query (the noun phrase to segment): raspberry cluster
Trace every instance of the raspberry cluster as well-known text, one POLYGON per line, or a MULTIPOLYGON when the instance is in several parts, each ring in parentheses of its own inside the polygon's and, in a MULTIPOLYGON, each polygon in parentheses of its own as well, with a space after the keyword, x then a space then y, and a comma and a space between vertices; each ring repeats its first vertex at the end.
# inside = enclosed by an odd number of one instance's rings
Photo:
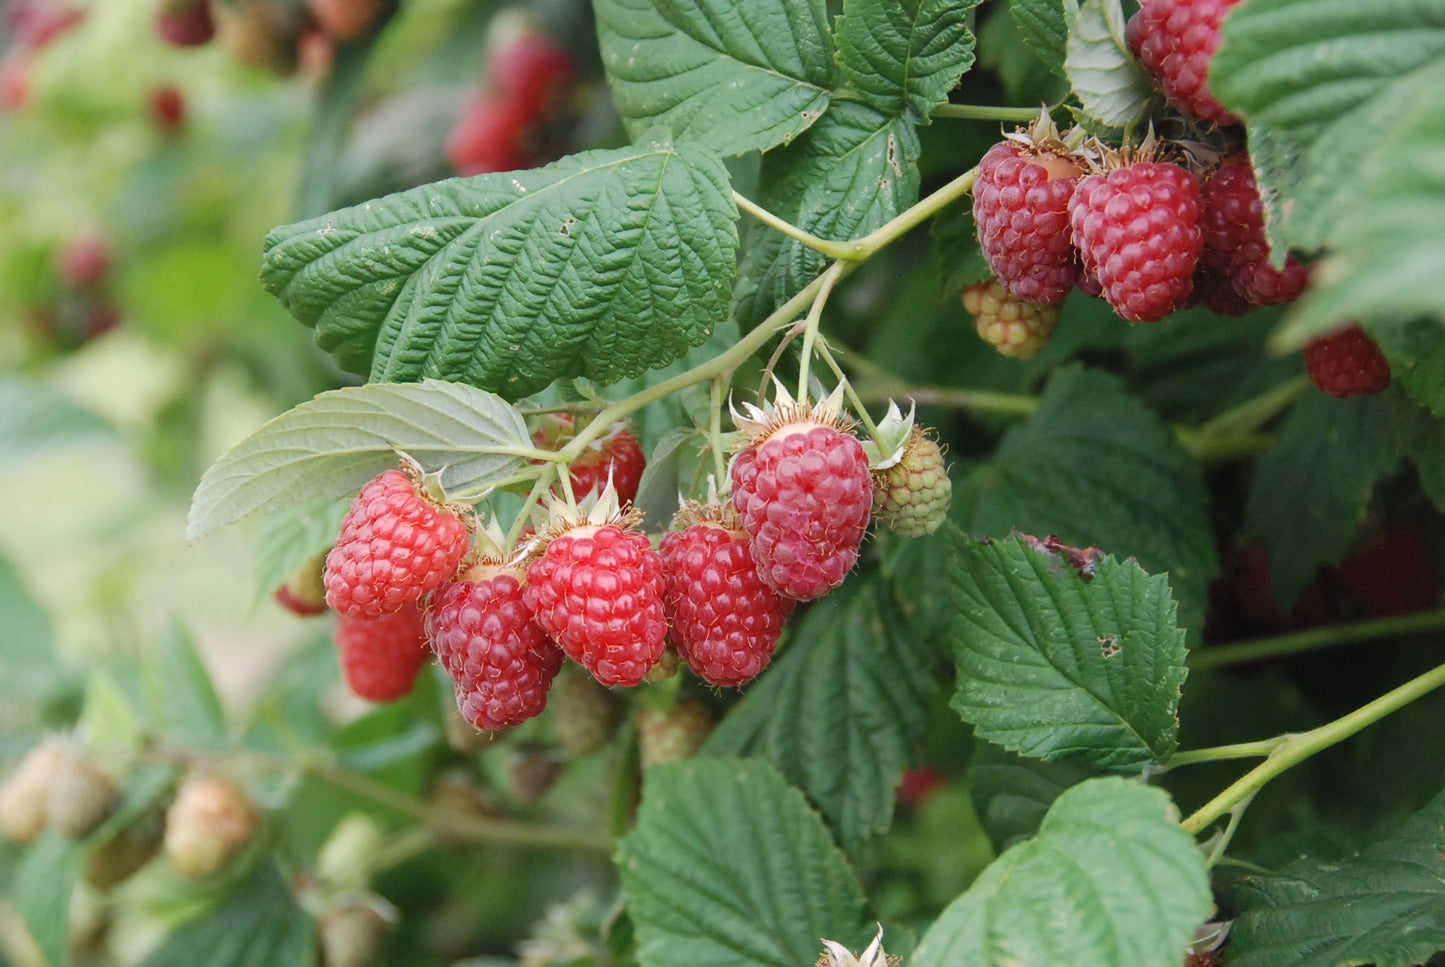
POLYGON ((540 165, 564 153, 557 141, 570 124, 567 96, 575 85, 576 73, 571 53, 551 38, 525 25, 504 26, 494 38, 493 49, 487 60, 486 77, 454 122, 445 144, 445 154, 454 171, 463 176, 524 169, 540 165))

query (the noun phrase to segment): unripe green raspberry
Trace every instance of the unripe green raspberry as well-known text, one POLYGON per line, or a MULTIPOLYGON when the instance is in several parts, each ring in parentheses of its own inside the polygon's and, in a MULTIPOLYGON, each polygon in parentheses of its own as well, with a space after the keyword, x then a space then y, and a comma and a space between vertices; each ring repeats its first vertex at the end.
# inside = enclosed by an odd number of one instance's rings
POLYGON ((940 447, 922 428, 915 426, 899 462, 890 467, 875 472, 873 516, 892 532, 907 537, 923 536, 935 532, 946 517, 951 498, 951 484, 940 447))
POLYGON ((47 827, 50 790, 65 758, 64 742, 52 738, 44 741, 32 748, 16 769, 0 788, 0 827, 9 838, 19 843, 27 843, 35 839, 47 827))
POLYGON ((167 814, 164 841, 165 852, 178 870, 187 877, 202 878, 216 873, 237 857, 250 842, 260 824, 260 816, 254 804, 240 788, 224 778, 194 773, 182 783, 167 814))
POLYGON ((86 882, 97 890, 108 890, 131 877, 149 862, 159 850, 164 832, 164 811, 157 806, 147 810, 138 818, 92 851, 87 860, 84 873, 86 882))
POLYGON ((665 710, 645 707, 640 711, 638 719, 639 754, 643 769, 661 763, 681 761, 693 757, 703 745, 714 726, 714 717, 710 708, 702 702, 682 699, 665 710))
POLYGON ((617 729, 623 709, 617 695, 579 669, 567 669, 554 690, 550 703, 556 735, 563 749, 571 756, 586 756, 602 748, 611 738, 617 729))
POLYGON ((47 808, 50 827, 71 839, 80 839, 90 834, 114 811, 119 799, 119 793, 112 779, 78 749, 68 749, 50 785, 47 808))
POLYGON ((965 309, 974 316, 978 335, 1005 356, 1022 359, 1031 357, 1048 342, 1056 328, 1061 309, 1060 305, 1042 305, 1022 300, 1008 292, 998 280, 991 279, 964 287, 961 297, 965 309))

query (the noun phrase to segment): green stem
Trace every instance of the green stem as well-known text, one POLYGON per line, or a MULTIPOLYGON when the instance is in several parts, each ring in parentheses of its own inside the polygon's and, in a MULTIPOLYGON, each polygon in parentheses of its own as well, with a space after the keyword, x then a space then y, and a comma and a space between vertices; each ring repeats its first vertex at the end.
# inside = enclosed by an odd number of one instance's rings
POLYGON ((1252 455, 1271 441, 1255 432, 1263 425, 1293 403, 1310 384, 1307 377, 1301 376, 1289 380, 1254 398, 1246 401, 1218 415, 1197 429, 1177 431, 1181 442, 1197 459, 1206 460, 1252 455))
POLYGON ((798 385, 795 397, 800 402, 808 399, 808 384, 810 364, 817 343, 819 326, 822 312, 833 287, 841 276, 843 266, 848 264, 840 260, 835 262, 826 269, 821 278, 823 283, 807 314, 800 357, 798 385))
POLYGON ((864 237, 848 243, 851 258, 861 261, 870 257, 881 249, 971 191, 978 172, 975 166, 864 237))
POLYGON ((1207 866, 1211 869, 1219 862, 1236 832, 1245 812, 1253 798, 1252 794, 1235 805, 1229 812, 1229 818, 1226 828, 1213 848, 1207 861, 1207 866))
POLYGON ((1040 114, 1040 108, 1027 108, 978 105, 944 104, 934 109, 930 115, 932 119, 943 118, 959 120, 985 120, 1026 123, 1037 119, 1040 114))
POLYGON ((1195 833, 1245 801, 1275 777, 1317 753, 1352 736, 1364 728, 1445 684, 1444 663, 1340 718, 1307 732, 1284 736, 1265 761, 1251 770, 1208 803, 1182 822, 1186 830, 1195 833))
POLYGON ((885 403, 891 399, 909 399, 920 406, 935 406, 944 408, 970 410, 1025 417, 1035 412, 1039 404, 1038 397, 1022 394, 943 387, 918 387, 899 382, 868 384, 857 392, 861 400, 877 403, 885 403))
POLYGON ((732 196, 738 207, 752 215, 765 224, 815 250, 836 259, 851 259, 857 257, 847 243, 826 240, 812 234, 769 211, 735 190, 732 196))
POLYGON ((884 445, 880 432, 868 413, 867 409, 825 341, 818 344, 818 349, 839 382, 844 388, 845 395, 854 411, 870 436, 880 447, 884 445))
POLYGON ((501 818, 461 813, 436 807, 365 775, 348 771, 320 761, 303 762, 304 771, 327 784, 360 795, 419 820, 437 832, 478 842, 490 842, 597 852, 610 855, 614 845, 611 837, 588 831, 553 827, 501 818))
POLYGON ((1189 659, 1190 668, 1197 671, 1231 664, 1285 656, 1317 649, 1336 646, 1390 635, 1445 628, 1445 610, 1377 618, 1305 630, 1287 634, 1211 647, 1191 652, 1189 659))
POLYGON ((1271 754, 1279 744, 1281 740, 1277 737, 1272 739, 1185 751, 1176 753, 1161 767, 1154 768, 1155 775, 1181 766, 1206 762, 1222 761, 1242 758, 1265 757, 1271 754))
POLYGON ((711 382, 710 389, 710 407, 708 433, 708 441, 713 454, 716 484, 719 489, 724 488, 727 478, 727 461, 722 442, 721 420, 722 398, 728 382, 721 376, 715 376, 711 382))

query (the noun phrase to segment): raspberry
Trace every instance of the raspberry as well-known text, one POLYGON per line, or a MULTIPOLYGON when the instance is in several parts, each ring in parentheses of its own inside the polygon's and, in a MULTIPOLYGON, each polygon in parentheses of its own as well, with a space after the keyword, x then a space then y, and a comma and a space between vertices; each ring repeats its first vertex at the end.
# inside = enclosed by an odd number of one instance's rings
POLYGON ((530 119, 540 119, 556 106, 556 101, 572 87, 574 80, 573 60, 569 52, 546 35, 531 31, 525 31, 490 54, 487 65, 487 78, 491 88, 530 119))
POLYGON ((1082 171, 1077 163, 1065 155, 1007 140, 990 148, 981 159, 973 191, 973 208, 981 249, 1002 286, 1019 299, 1041 304, 1056 304, 1074 287, 1075 257, 1069 226, 1068 204, 1082 171))
POLYGON ((681 761, 694 756, 699 751, 714 727, 714 719, 711 709, 703 703, 692 700, 681 700, 664 710, 646 706, 638 714, 639 757, 643 769, 658 764, 681 761))
POLYGON ((1229 10, 1239 0, 1143 0, 1140 9, 1129 21, 1125 30, 1129 46, 1141 60, 1147 72, 1159 82, 1167 97, 1180 109, 1194 118, 1223 126, 1236 124, 1240 121, 1216 100, 1206 83, 1210 62, 1220 42, 1220 28, 1229 10))
POLYGON ((47 826, 50 791, 67 755, 63 741, 51 738, 43 741, 31 748, 14 771, 0 787, 0 827, 8 838, 21 843, 27 843, 39 836, 47 826))
POLYGON ((372 619, 338 616, 334 636, 345 678, 350 689, 358 697, 375 702, 391 701, 409 693, 429 655, 422 611, 413 603, 404 606, 398 611, 372 619))
POLYGON ((716 506, 693 513, 701 519, 665 536, 660 545, 666 578, 665 605, 673 640, 681 657, 698 676, 716 686, 737 686, 752 680, 767 665, 778 641, 786 617, 795 605, 761 581, 751 553, 751 541, 737 524, 736 515, 716 506))
POLYGON ((1409 525, 1397 525, 1382 533, 1357 541, 1347 554, 1338 571, 1339 582, 1344 592, 1367 617, 1380 617, 1407 614, 1434 608, 1441 597, 1428 545, 1420 531, 1409 525))
POLYGON ((378 25, 383 9, 382 0, 306 0, 306 4, 315 22, 327 36, 338 42, 354 41, 372 32, 378 25))
POLYGON ((951 481, 947 473, 941 448, 920 427, 914 426, 901 459, 893 466, 874 472, 874 493, 873 516, 892 532, 905 537, 923 536, 935 532, 946 517, 951 498, 951 481))
POLYGON ((1200 187, 1200 225, 1203 241, 1200 264, 1214 267, 1243 300, 1256 305, 1271 305, 1293 302, 1303 290, 1308 280, 1308 269, 1291 255, 1281 271, 1270 264, 1264 225, 1264 208, 1249 155, 1242 150, 1227 154, 1200 187))
POLYGON ((454 575, 469 546, 469 528, 462 518, 420 492, 414 477, 397 470, 387 470, 364 486, 345 516, 335 548, 327 555, 324 577, 327 605, 349 618, 377 618, 412 603, 454 575))
POLYGON ((1070 203, 1072 233, 1086 270, 1097 272, 1105 299, 1120 316, 1133 322, 1153 322, 1188 304, 1203 241, 1199 227, 1198 181, 1190 172, 1172 163, 1137 160, 1123 163, 1106 173, 1090 175, 1081 181, 1070 203))
POLYGON ((100 285, 109 273, 112 265, 111 246, 105 238, 98 235, 80 235, 66 241, 56 255, 56 269, 62 281, 68 286, 76 288, 90 288, 100 285))
POLYGON ((1318 388, 1338 398, 1348 398, 1379 393, 1387 388, 1391 380, 1389 364, 1377 345, 1357 323, 1309 341, 1303 348, 1304 365, 1310 378, 1318 388))
POLYGON ((164 84, 152 89, 148 99, 148 113, 159 130, 168 135, 174 135, 185 127, 186 119, 186 103, 184 93, 174 84, 164 84))
POLYGON ((965 286, 961 296, 964 308, 974 316, 977 334, 1004 356, 1022 359, 1030 358, 1048 342, 1056 328, 1061 311, 1059 305, 1043 305, 1022 299, 1010 292, 996 278, 965 286))
MULTIPOLYGON (((573 496, 579 501, 589 494, 601 492, 610 474, 619 502, 624 505, 635 500, 646 462, 640 443, 624 421, 617 421, 599 438, 591 442, 570 466, 570 479, 573 496)), ((537 447, 559 450, 575 436, 572 416, 565 414, 552 414, 545 417, 533 437, 537 447)))
POLYGON ((762 582, 785 596, 799 600, 814 600, 840 585, 854 565, 867 527, 872 503, 872 479, 867 455, 856 438, 843 430, 819 408, 811 411, 796 404, 782 407, 764 426, 757 441, 737 454, 731 466, 732 498, 745 530, 753 540, 752 553, 762 582))
POLYGON ((1245 298, 1217 267, 1208 264, 1202 256, 1195 272, 1190 302, 1221 316, 1239 317, 1254 309, 1256 305, 1245 298))
POLYGON ((470 577, 444 585, 433 597, 426 616, 426 635, 455 686, 458 707, 464 718, 479 730, 499 730, 514 726, 540 713, 546 705, 548 690, 561 665, 561 655, 524 602, 523 588, 516 575, 500 568, 482 568, 467 572, 470 577))
POLYGON ((536 803, 554 786, 562 771, 564 764, 552 749, 535 742, 527 742, 515 747, 507 759, 506 766, 512 797, 518 802, 525 805, 536 803))
POLYGON ((469 102, 453 124, 445 143, 445 154, 451 166, 459 175, 470 176, 492 172, 513 171, 529 167, 532 152, 528 149, 525 139, 528 120, 523 109, 490 93, 482 93, 469 102))
POLYGON ((590 675, 574 669, 573 673, 564 672, 556 688, 551 701, 553 729, 563 749, 571 756, 586 756, 598 751, 612 738, 619 724, 623 709, 615 693, 602 686, 590 675))
POLYGON ((667 629, 662 606, 663 584, 661 560, 645 535, 611 524, 583 524, 564 531, 549 541, 544 552, 528 569, 524 600, 535 613, 537 622, 555 639, 566 655, 585 667, 604 685, 637 685, 663 654, 667 629))
POLYGON ((215 33, 215 24, 211 11, 209 0, 163 0, 155 15, 153 23, 156 34, 168 44, 183 47, 203 45, 211 40, 215 33))
POLYGON ((254 804, 241 789, 228 780, 215 776, 196 773, 187 777, 178 789, 174 800, 166 814, 163 844, 165 853, 179 872, 188 877, 201 878, 218 872, 240 854, 251 841, 260 823, 260 817, 254 804))
POLYGON ((81 839, 88 835, 113 813, 119 801, 119 792, 112 779, 92 761, 77 750, 69 749, 50 784, 47 808, 49 825, 69 839, 81 839))
POLYGON ((146 865, 160 849, 164 832, 164 814, 158 805, 154 805, 93 850, 85 862, 84 877, 88 884, 98 890, 107 890, 128 879, 146 865))
POLYGON ((324 571, 325 555, 318 555, 295 571, 284 584, 277 588, 273 595, 276 602, 297 616, 306 617, 324 613, 329 610, 325 600, 324 571))

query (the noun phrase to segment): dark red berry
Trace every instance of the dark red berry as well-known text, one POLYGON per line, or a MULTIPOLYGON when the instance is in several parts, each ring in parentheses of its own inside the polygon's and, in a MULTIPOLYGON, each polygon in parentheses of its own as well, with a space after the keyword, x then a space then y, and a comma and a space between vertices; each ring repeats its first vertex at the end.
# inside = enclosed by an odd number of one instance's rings
POLYGON ((548 541, 544 553, 528 569, 524 598, 540 624, 569 657, 588 669, 604 685, 638 685, 664 652, 667 628, 662 603, 664 585, 660 558, 645 535, 613 525, 584 524, 565 531, 548 541))
POLYGON ((1338 398, 1349 398, 1383 392, 1392 381, 1389 364, 1377 345, 1359 325, 1350 325, 1332 333, 1314 339, 1303 347, 1303 356, 1307 373, 1318 388, 1338 398))
POLYGON ((390 701, 408 694, 431 653, 427 645, 422 612, 415 603, 408 603, 397 611, 374 618, 355 618, 339 614, 334 635, 344 676, 352 692, 359 697, 376 702, 390 701))
POLYGON ((445 585, 432 596, 426 615, 426 632, 432 648, 455 685, 457 705, 464 718, 479 730, 497 730, 511 727, 539 714, 546 706, 548 690, 562 663, 562 654, 537 622, 524 600, 523 587, 515 574, 504 571, 488 574, 485 570, 473 579, 456 580, 445 585))
POLYGON ((157 128, 168 134, 173 134, 184 128, 186 119, 186 104, 184 95, 178 87, 172 84, 164 84, 151 91, 148 104, 149 113, 157 128))
POLYGON ((1198 179, 1179 165, 1165 162, 1135 161, 1081 180, 1070 203, 1072 235, 1085 269, 1097 273, 1104 297, 1120 316, 1134 322, 1155 322, 1188 304, 1203 241, 1199 227, 1198 179))
POLYGON ((684 661, 700 677, 714 685, 737 686, 752 680, 767 665, 780 637, 785 619, 795 606, 793 600, 782 596, 759 580, 746 533, 712 520, 703 520, 665 535, 660 548, 666 580, 665 602, 671 637, 684 661))
POLYGON ((549 113, 555 106, 555 102, 572 87, 576 76, 572 56, 565 48, 544 34, 526 31, 490 54, 487 65, 487 76, 490 88, 529 119, 537 120, 549 113))
POLYGON ((529 167, 531 156, 526 144, 527 114, 520 106, 488 93, 477 96, 466 105, 454 124, 446 140, 445 152, 450 165, 459 175, 468 176, 486 173, 518 170, 529 167))
POLYGON ((1339 567, 1338 576, 1342 590, 1367 617, 1382 617, 1412 613, 1437 607, 1440 596, 1439 586, 1428 545, 1418 529, 1407 525, 1397 525, 1382 533, 1362 539, 1354 544, 1339 567))
POLYGON ((1082 171, 1070 157, 1043 150, 1030 150, 1026 145, 1010 140, 994 145, 981 159, 974 187, 974 213, 981 248, 990 268, 1004 288, 1019 299, 1038 304, 1056 304, 1074 288, 1075 256, 1069 225, 1069 202, 1082 171))
POLYGON ((1211 60, 1220 43, 1220 28, 1229 10, 1239 0, 1143 0, 1140 9, 1129 21, 1126 29, 1127 41, 1149 74, 1157 80, 1168 98, 1184 112, 1197 119, 1221 125, 1237 124, 1239 120, 1218 102, 1208 87, 1207 78, 1211 60))
POLYGON ((1275 269, 1271 263, 1264 222, 1264 208, 1249 155, 1242 150, 1225 155, 1214 171, 1202 183, 1200 191, 1200 225, 1203 241, 1200 263, 1209 265, 1233 288, 1240 298, 1253 305, 1271 305, 1292 302, 1300 295, 1308 281, 1308 268, 1289 256, 1283 269, 1275 269))
MULTIPOLYGON (((592 441, 570 466, 570 481, 573 497, 579 501, 590 494, 601 494, 610 476, 620 504, 629 504, 635 499, 646 464, 645 456, 639 442, 625 421, 617 421, 600 437, 592 441)), ((533 438, 538 447, 557 450, 565 446, 575 436, 572 417, 567 414, 550 414, 544 417, 533 438)))
POLYGON ((208 43, 215 35, 215 24, 212 14, 209 0, 163 0, 155 15, 154 28, 157 35, 168 44, 181 47, 199 46, 208 43))

